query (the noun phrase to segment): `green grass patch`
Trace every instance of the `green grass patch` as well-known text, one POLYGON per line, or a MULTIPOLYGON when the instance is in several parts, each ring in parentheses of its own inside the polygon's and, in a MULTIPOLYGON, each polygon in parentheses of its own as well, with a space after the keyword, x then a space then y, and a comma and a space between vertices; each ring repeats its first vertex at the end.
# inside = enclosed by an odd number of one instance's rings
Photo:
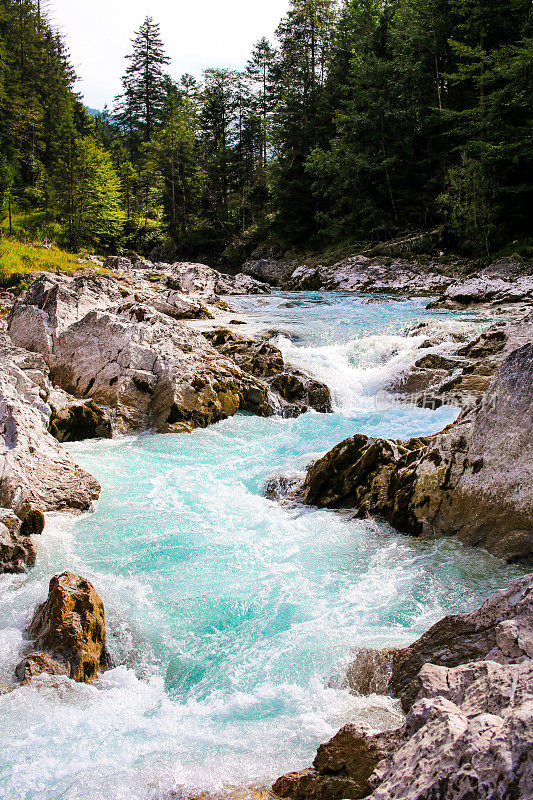
POLYGON ((72 274, 85 267, 78 262, 79 257, 66 252, 55 246, 45 245, 36 243, 32 244, 11 238, 0 239, 0 286, 6 288, 19 285, 25 276, 38 272, 57 272, 72 274))

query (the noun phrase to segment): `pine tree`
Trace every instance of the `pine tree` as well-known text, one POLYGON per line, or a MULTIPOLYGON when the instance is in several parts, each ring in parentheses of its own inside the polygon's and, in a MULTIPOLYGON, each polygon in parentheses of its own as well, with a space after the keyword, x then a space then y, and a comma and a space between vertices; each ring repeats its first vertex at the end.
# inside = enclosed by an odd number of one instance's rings
POLYGON ((317 209, 312 190, 312 180, 306 169, 306 161, 313 149, 329 141, 332 125, 320 115, 327 72, 327 64, 334 30, 335 4, 332 0, 292 0, 291 9, 278 28, 276 35, 280 43, 279 54, 272 73, 276 80, 278 97, 274 121, 274 142, 277 154, 277 172, 274 195, 278 210, 276 227, 279 235, 286 241, 303 247, 315 231, 317 209))
POLYGON ((151 17, 147 17, 132 40, 133 50, 127 57, 129 64, 122 80, 124 93, 118 100, 119 119, 128 130, 131 137, 136 130, 144 143, 150 141, 156 128, 161 122, 165 98, 165 84, 163 68, 170 61, 166 55, 160 33, 160 27, 151 17))
POLYGON ((269 132, 269 114, 273 108, 273 88, 271 80, 271 73, 275 58, 275 50, 266 38, 261 38, 254 47, 246 68, 246 73, 258 91, 258 102, 261 116, 262 134, 262 167, 266 170, 269 132))

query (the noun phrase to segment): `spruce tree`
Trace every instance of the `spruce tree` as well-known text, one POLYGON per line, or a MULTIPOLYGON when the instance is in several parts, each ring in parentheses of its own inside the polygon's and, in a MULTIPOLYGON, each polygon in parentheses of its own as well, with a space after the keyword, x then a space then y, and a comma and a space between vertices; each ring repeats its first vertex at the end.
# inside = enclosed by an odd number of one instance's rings
POLYGON ((246 73, 258 91, 258 103, 261 115, 262 135, 262 148, 261 152, 262 162, 262 167, 266 169, 269 132, 268 118, 273 106, 273 88, 271 80, 271 74, 275 57, 275 50, 266 38, 262 38, 255 45, 246 68, 246 73))
POLYGON ((124 93, 119 100, 119 118, 132 135, 134 131, 139 132, 142 141, 146 143, 150 141, 157 126, 161 123, 165 97, 164 66, 169 63, 160 34, 160 27, 151 17, 147 17, 134 36, 132 42, 133 50, 126 58, 130 61, 122 80, 124 93))

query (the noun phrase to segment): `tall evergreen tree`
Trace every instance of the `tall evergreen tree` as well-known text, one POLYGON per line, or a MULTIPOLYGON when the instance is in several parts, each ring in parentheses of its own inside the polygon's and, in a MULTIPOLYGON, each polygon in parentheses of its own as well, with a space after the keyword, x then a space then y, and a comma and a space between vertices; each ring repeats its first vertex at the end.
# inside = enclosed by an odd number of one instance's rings
POLYGON ((119 119, 132 135, 137 132, 144 143, 149 142, 161 121, 165 100, 165 90, 164 67, 169 63, 160 34, 160 26, 148 15, 132 40, 133 51, 126 57, 129 63, 122 80, 124 93, 118 100, 119 119))
POLYGON ((262 167, 266 170, 267 162, 267 154, 269 134, 269 114, 273 108, 273 97, 274 91, 271 79, 271 74, 275 58, 275 50, 266 38, 262 38, 255 45, 246 68, 246 73, 253 83, 258 92, 258 104, 261 116, 262 138, 262 147, 261 151, 262 167))
POLYGON ((292 0, 290 12, 277 29, 277 36, 280 44, 279 53, 273 74, 277 84, 278 101, 274 118, 275 130, 274 140, 277 158, 277 173, 274 196, 278 207, 277 228, 282 239, 303 246, 315 232, 317 207, 312 191, 312 181, 306 170, 306 161, 313 148, 328 141, 330 133, 328 121, 321 118, 321 105, 335 18, 335 3, 331 0, 292 0))

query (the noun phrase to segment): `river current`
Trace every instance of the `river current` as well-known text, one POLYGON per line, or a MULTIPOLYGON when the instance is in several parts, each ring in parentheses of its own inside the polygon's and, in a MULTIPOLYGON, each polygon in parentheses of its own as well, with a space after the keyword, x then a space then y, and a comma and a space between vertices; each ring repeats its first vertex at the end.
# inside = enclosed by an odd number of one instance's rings
POLYGON ((446 407, 433 411, 383 402, 382 390, 421 354, 416 349, 424 337, 403 336, 406 325, 425 320, 462 330, 480 324, 470 317, 427 311, 423 300, 401 300, 322 292, 236 298, 230 301, 244 333, 274 328, 285 359, 327 382, 334 395, 334 414, 307 413, 297 419, 259 418, 241 413, 207 429, 179 435, 150 435, 69 445, 75 460, 100 480, 103 492, 93 512, 77 518, 51 515, 38 542, 38 566, 26 576, 0 576, 0 679, 9 680, 24 647, 24 630, 37 604, 45 599, 50 576, 68 568, 92 580, 105 603, 109 646, 116 665, 90 686, 48 677, 0 697, 0 799, 5 800, 167 800, 206 791, 227 796, 233 787, 265 784, 284 772, 309 765, 317 746, 347 721, 365 721, 377 728, 393 727, 401 717, 397 702, 382 696, 358 697, 341 688, 338 679, 356 647, 408 644, 444 614, 469 610, 520 573, 480 550, 468 549, 449 539, 422 542, 399 534, 383 523, 353 519, 351 514, 284 505, 263 497, 264 482, 280 473, 296 473, 344 438, 357 432, 401 438, 437 432, 456 417, 458 410, 446 407))

